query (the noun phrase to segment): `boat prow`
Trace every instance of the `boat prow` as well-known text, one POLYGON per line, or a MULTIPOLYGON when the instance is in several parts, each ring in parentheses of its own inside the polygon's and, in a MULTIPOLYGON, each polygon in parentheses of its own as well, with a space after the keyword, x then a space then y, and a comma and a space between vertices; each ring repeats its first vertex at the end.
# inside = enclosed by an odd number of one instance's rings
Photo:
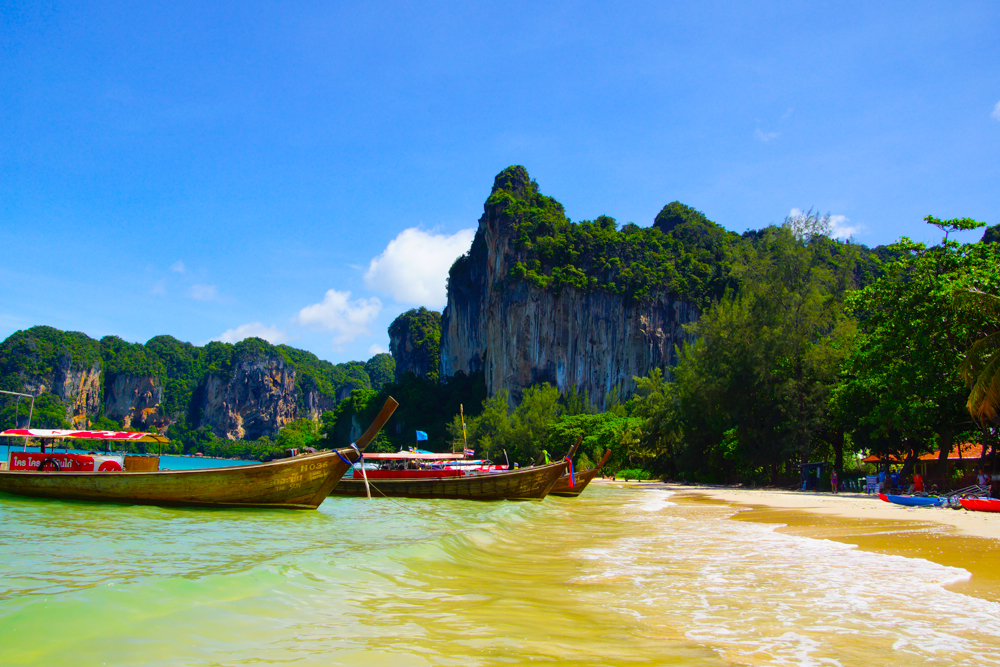
POLYGON ((551 495, 563 497, 578 497, 586 488, 589 484, 600 472, 607 462, 611 454, 611 450, 607 449, 599 463, 594 468, 575 474, 575 483, 571 484, 571 480, 568 473, 559 478, 549 493, 551 495))

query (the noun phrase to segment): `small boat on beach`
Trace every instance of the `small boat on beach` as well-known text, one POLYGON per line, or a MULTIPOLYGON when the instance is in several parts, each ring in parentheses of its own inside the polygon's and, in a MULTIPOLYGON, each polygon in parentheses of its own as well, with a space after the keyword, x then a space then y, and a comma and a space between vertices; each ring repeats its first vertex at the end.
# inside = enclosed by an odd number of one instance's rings
MULTIPOLYGON (((279 508, 292 509, 316 509, 351 467, 399 405, 390 397, 372 424, 352 447, 304 454, 259 464, 188 470, 158 470, 158 457, 130 457, 148 461, 131 465, 128 456, 117 457, 43 452, 10 452, 10 470, 0 471, 0 492, 32 497, 168 506, 279 508)), ((39 437, 44 439, 163 443, 168 439, 158 434, 97 431, 58 431, 27 429, 11 429, 0 433, 8 437, 39 437)))
POLYGON ((1000 512, 1000 500, 982 497, 980 498, 961 498, 959 501, 962 507, 968 510, 974 511, 991 512, 1000 512))
POLYGON ((904 506, 919 507, 940 507, 945 506, 946 498, 934 496, 904 496, 879 493, 878 496, 883 501, 904 506))
POLYGON ((607 449, 602 458, 595 467, 585 471, 577 472, 572 476, 576 479, 571 480, 570 474, 568 473, 559 478, 548 494, 563 497, 578 497, 586 488, 589 484, 600 472, 609 459, 611 454, 611 450, 607 449))
MULTIPOLYGON (((496 470, 488 464, 477 469, 456 469, 454 463, 447 466, 439 464, 439 468, 403 468, 364 471, 367 480, 357 472, 350 478, 344 477, 330 494, 341 496, 366 496, 370 486, 372 497, 394 497, 484 500, 542 500, 566 469, 567 462, 562 460, 547 465, 508 470, 496 470)), ((428 462, 438 460, 443 462, 456 457, 452 455, 401 452, 393 455, 371 455, 375 461, 380 456, 393 461, 407 460, 428 462)))

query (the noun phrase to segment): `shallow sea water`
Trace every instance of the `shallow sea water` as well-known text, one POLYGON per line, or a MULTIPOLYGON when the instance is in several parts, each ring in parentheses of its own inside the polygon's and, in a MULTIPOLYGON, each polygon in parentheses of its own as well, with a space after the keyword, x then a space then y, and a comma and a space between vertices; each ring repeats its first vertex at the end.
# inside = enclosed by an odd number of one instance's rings
POLYGON ((722 506, 673 503, 668 491, 599 485, 578 499, 549 498, 539 504, 331 498, 316 512, 170 509, 0 498, 0 665, 396 665, 717 665, 1000 665, 1000 604, 948 590, 943 585, 969 578, 968 571, 919 559, 865 552, 838 542, 776 532, 774 525, 728 520, 738 510, 722 506))

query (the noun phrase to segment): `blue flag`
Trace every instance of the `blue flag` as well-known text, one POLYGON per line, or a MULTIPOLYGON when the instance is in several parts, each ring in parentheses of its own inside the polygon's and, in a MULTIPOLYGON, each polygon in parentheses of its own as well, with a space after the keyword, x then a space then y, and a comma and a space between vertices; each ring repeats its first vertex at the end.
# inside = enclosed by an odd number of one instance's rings
POLYGON ((416 441, 427 441, 428 437, 426 433, 427 432, 419 431, 420 430, 416 431, 416 441))

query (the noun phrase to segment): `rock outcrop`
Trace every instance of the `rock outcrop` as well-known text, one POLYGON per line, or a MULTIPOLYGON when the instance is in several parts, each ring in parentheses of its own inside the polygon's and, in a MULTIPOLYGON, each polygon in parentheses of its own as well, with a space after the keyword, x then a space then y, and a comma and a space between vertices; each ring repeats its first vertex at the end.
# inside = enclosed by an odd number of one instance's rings
POLYGON ((106 379, 104 403, 104 415, 122 423, 125 428, 148 429, 160 429, 168 425, 169 421, 163 413, 162 408, 163 390, 158 377, 152 376, 136 376, 123 374, 106 379))
POLYGON ((235 361, 231 373, 227 376, 211 374, 206 378, 202 408, 202 424, 211 427, 214 432, 230 439, 256 439, 262 436, 276 434, 280 428, 296 418, 296 400, 295 371, 287 367, 282 356, 256 356, 235 361))
POLYGON ((665 367, 673 362, 674 346, 688 338, 682 326, 697 319, 698 311, 692 304, 665 294, 655 294, 639 302, 600 290, 584 291, 564 286, 558 292, 510 275, 515 263, 528 261, 526 250, 517 246, 519 206, 511 206, 511 197, 494 197, 501 189, 518 202, 527 199, 537 187, 522 168, 510 168, 497 177, 469 253, 458 260, 450 271, 447 305, 443 313, 440 364, 441 377, 483 370, 490 395, 507 388, 515 399, 525 387, 544 380, 565 391, 587 392, 593 404, 603 409, 608 393, 615 387, 626 396, 635 389, 634 377, 646 375, 653 367, 665 367))
MULTIPOLYGON (((45 415, 36 410, 32 424, 41 427, 61 427, 66 424, 83 429, 103 417, 129 428, 163 431, 179 421, 187 433, 208 426, 217 437, 254 439, 264 436, 274 437, 287 422, 307 418, 317 420, 355 389, 372 386, 365 363, 356 361, 333 365, 308 352, 251 338, 232 345, 216 342, 200 347, 161 335, 143 344, 129 343, 111 335, 97 341, 83 334, 41 326, 16 332, 0 344, 0 388, 47 397, 45 415)), ((391 358, 385 353, 368 360, 372 369, 391 379, 391 358)))
POLYGON ((407 372, 418 376, 436 380, 438 375, 441 328, 441 314, 421 307, 406 312, 397 317, 389 327, 390 351, 395 363, 395 382, 400 382, 407 372))

